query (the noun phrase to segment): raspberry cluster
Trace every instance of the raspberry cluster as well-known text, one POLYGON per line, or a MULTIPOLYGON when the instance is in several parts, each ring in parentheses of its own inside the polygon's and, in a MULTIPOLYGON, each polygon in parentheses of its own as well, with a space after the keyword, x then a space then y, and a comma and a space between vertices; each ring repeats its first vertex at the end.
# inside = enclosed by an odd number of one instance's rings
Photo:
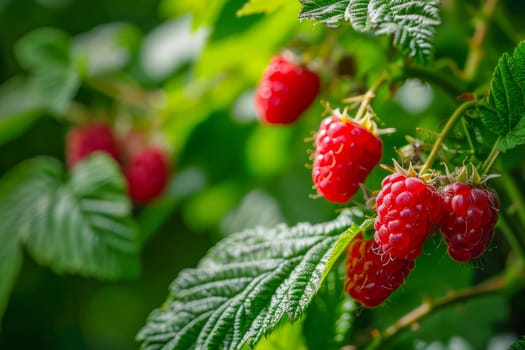
POLYGON ((143 134, 136 132, 131 132, 122 139, 117 140, 109 124, 96 122, 77 126, 70 130, 66 138, 66 158, 69 169, 73 167, 83 159, 95 152, 104 152, 112 157, 121 164, 122 171, 127 181, 129 197, 135 202, 145 204, 158 197, 164 190, 168 183, 170 174, 170 166, 167 153, 161 148, 149 144, 143 134))
POLYGON ((374 222, 374 238, 366 242, 360 233, 349 245, 348 250, 346 291, 356 300, 366 307, 374 307, 380 305, 397 288, 403 283, 414 266, 415 260, 422 252, 423 244, 434 228, 438 227, 447 245, 449 256, 455 261, 466 262, 481 256, 490 244, 493 238, 495 225, 498 219, 499 201, 497 195, 486 187, 457 181, 438 189, 416 176, 413 170, 396 172, 386 177, 376 198, 376 209, 377 217, 374 222))

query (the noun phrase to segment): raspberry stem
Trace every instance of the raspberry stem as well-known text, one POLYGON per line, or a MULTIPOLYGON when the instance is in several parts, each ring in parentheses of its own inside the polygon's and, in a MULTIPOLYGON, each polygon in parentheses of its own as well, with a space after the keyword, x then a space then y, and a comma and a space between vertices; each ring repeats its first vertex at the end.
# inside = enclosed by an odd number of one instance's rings
POLYGON ((507 215, 504 211, 499 217, 498 223, 498 227, 503 233, 505 237, 517 255, 521 260, 521 261, 525 262, 525 243, 514 233, 515 231, 509 224, 506 217, 507 215))
POLYGON ((525 246, 525 243, 522 237, 517 236, 516 232, 523 232, 523 228, 525 228, 525 201, 521 195, 522 191, 513 179, 512 175, 502 168, 500 169, 501 177, 498 181, 498 189, 504 198, 508 198, 512 206, 513 211, 516 215, 519 221, 521 226, 521 230, 512 230, 518 241, 522 242, 522 245, 525 246))
POLYGON ((488 172, 494 163, 498 156, 500 152, 500 149, 498 145, 499 143, 500 137, 498 137, 489 155, 482 165, 481 168, 481 176, 487 175, 488 172))
POLYGON ((483 44, 488 30, 488 26, 494 13, 498 0, 486 0, 476 19, 476 27, 469 44, 469 51, 463 71, 463 78, 469 81, 474 78, 478 70, 478 68, 484 55, 483 44))
POLYGON ((369 106, 376 94, 377 89, 379 88, 386 79, 387 75, 384 71, 380 76, 368 90, 362 97, 362 101, 361 102, 358 110, 355 116, 356 121, 362 120, 365 116, 369 106))
POLYGON ((427 159, 425 163, 420 170, 420 176, 424 174, 427 170, 431 169, 432 166, 439 153, 442 144, 447 135, 451 131, 455 124, 467 109, 471 107, 478 102, 475 100, 470 100, 461 104, 454 112, 449 119, 438 136, 434 144, 430 154, 427 159))
POLYGON ((441 309, 476 298, 501 293, 511 293, 525 284, 525 272, 522 265, 514 263, 509 264, 509 271, 489 281, 461 290, 450 293, 441 298, 425 300, 420 306, 414 309, 398 320, 393 324, 377 335, 366 350, 381 349, 385 348, 385 345, 403 332, 424 319, 428 316, 441 309))

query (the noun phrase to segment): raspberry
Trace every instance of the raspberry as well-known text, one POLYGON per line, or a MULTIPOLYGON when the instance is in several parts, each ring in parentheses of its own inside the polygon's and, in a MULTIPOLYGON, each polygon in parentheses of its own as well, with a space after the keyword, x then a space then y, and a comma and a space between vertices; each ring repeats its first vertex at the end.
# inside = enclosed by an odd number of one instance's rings
POLYGON ((351 242, 347 248, 348 256, 346 264, 346 268, 347 278, 345 284, 345 289, 351 297, 367 307, 375 307, 383 303, 400 285, 404 283, 408 275, 414 266, 414 261, 412 261, 390 257, 381 253, 380 248, 374 240, 365 240, 360 232, 351 242))
POLYGON ((451 258, 459 262, 466 262, 476 258, 482 255, 492 241, 495 225, 498 219, 499 201, 496 194, 487 188, 479 187, 475 187, 466 183, 458 182, 449 185, 444 188, 441 195, 442 201, 442 209, 443 213, 440 223, 440 229, 445 240, 448 246, 448 253, 451 258))
POLYGON ((162 193, 168 183, 170 172, 167 156, 164 151, 159 148, 150 147, 144 149, 133 156, 125 167, 124 171, 128 184, 128 189, 131 199, 137 203, 148 203, 162 193))
POLYGON ((303 66, 298 65, 288 60, 282 56, 274 56, 265 71, 257 89, 255 100, 257 110, 261 119, 267 123, 272 124, 290 124, 296 121, 305 110, 312 104, 319 92, 320 86, 320 80, 317 74, 303 66))
POLYGON ((395 173, 388 176, 383 180, 381 189, 376 199, 376 205, 377 217, 374 224, 375 232, 374 240, 380 245, 383 252, 393 257, 412 260, 421 254, 423 243, 439 219, 440 211, 440 200, 438 192, 433 188, 417 177, 412 177, 399 173, 395 173))
POLYGON ((313 181, 319 195, 324 196, 327 200, 338 203, 347 203, 359 188, 359 184, 363 182, 372 170, 379 162, 382 156, 382 143, 380 139, 367 129, 345 117, 331 116, 322 120, 315 142, 315 151, 312 175, 313 181))
POLYGON ((107 153, 116 160, 119 161, 119 153, 117 149, 117 145, 110 127, 103 123, 91 123, 74 128, 67 134, 66 141, 66 161, 69 168, 73 167, 77 163, 84 158, 93 153, 98 151, 107 153))

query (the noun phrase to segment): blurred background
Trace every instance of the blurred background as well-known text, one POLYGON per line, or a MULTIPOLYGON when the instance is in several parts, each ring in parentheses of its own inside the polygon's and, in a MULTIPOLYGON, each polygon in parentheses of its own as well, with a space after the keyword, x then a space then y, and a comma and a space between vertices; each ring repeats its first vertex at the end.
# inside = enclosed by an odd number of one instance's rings
MULTIPOLYGON (((172 154, 173 176, 166 194, 154 203, 134 210, 143 241, 141 278, 135 280, 110 282, 69 275, 57 275, 26 256, 3 319, 0 334, 0 349, 61 349, 118 350, 139 348, 134 338, 150 312, 165 300, 170 283, 181 269, 195 266, 208 249, 226 234, 258 225, 270 226, 277 223, 318 222, 333 219, 340 207, 314 198, 308 161, 312 132, 318 128, 324 108, 317 101, 293 127, 267 126, 258 122, 253 103, 254 90, 270 57, 286 48, 297 49, 313 60, 323 79, 322 97, 336 107, 342 98, 365 91, 371 77, 387 65, 390 40, 298 21, 299 1, 275 1, 275 11, 265 14, 244 7, 246 0, 134 0, 0 0, 0 171, 2 175, 23 160, 42 154, 64 160, 64 141, 68 128, 85 115, 111 120, 115 127, 132 124, 154 129, 172 154), (24 50, 32 40, 50 43, 46 54, 24 50), (243 8, 247 16, 236 16, 243 8), (38 75, 42 70, 53 74, 38 75)), ((523 292, 511 299, 499 295, 467 303, 462 310, 452 309, 437 313, 422 324, 420 332, 400 339, 398 343, 423 348, 435 343, 436 348, 481 349, 492 340, 504 344, 525 332, 523 292)), ((502 270, 509 247, 502 236, 497 236, 492 250, 476 265, 461 265, 450 261, 442 245, 430 244, 407 283, 382 310, 361 314, 355 327, 366 330, 384 327, 421 302, 423 296, 442 296, 449 290, 469 285, 502 270)), ((385 149, 383 162, 389 164, 397 149, 406 144, 406 134, 429 140, 433 137, 429 130, 438 131, 458 103, 445 88, 413 80, 378 91, 382 97, 374 107, 384 127, 396 126, 398 132, 383 138, 385 149)), ((478 1, 443 1, 443 23, 436 40, 436 55, 462 64, 468 49, 466 43, 473 27, 463 16, 477 8, 478 1)), ((487 82, 501 52, 511 50, 524 34, 519 24, 525 13, 521 1, 504 1, 488 37, 486 55, 477 81, 487 82)), ((507 165, 515 174, 523 190, 523 161, 518 151, 504 156, 507 165)), ((366 182, 369 188, 376 189, 387 172, 377 168, 366 182)), ((365 199, 360 191, 352 205, 363 206, 365 199)))

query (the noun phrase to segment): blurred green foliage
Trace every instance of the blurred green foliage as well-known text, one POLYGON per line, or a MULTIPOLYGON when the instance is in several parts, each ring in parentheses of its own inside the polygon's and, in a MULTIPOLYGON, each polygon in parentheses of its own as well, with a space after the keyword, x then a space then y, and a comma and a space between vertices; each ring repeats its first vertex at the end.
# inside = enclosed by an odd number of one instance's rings
MULTIPOLYGON (((79 119, 104 115, 124 128, 131 123, 159 129, 173 153, 174 173, 172 183, 164 196, 146 208, 135 208, 134 214, 142 231, 142 276, 134 281, 104 282, 68 275, 57 275, 26 256, 1 323, 0 349, 65 349, 113 350, 138 348, 135 337, 150 312, 164 301, 170 283, 181 269, 195 266, 208 249, 229 231, 284 221, 291 225, 300 221, 319 222, 333 219, 339 207, 320 199, 314 200, 307 149, 313 148, 308 140, 319 125, 324 108, 317 102, 293 127, 269 127, 258 123, 252 103, 254 88, 271 56, 287 47, 308 51, 310 58, 318 56, 318 67, 324 79, 323 99, 337 106, 341 98, 363 91, 391 60, 389 38, 368 36, 345 28, 335 29, 298 21, 299 1, 274 1, 263 5, 273 10, 237 18, 239 9, 245 14, 258 10, 262 1, 229 0, 206 1, 184 0, 94 1, 78 0, 0 0, 0 174, 4 174, 24 160, 41 155, 64 159, 64 137, 69 127, 79 119), (347 61, 346 75, 332 76, 339 63, 347 61)), ((444 248, 431 243, 405 286, 395 293, 382 309, 359 311, 346 341, 365 340, 372 329, 386 327, 419 304, 425 296, 439 297, 454 289, 468 286, 501 271, 510 248, 499 232, 493 247, 477 265, 460 265, 447 258, 444 248)), ((417 349, 434 344, 449 344, 458 336, 473 349, 483 349, 491 337, 501 333, 515 337, 525 333, 525 308, 522 291, 511 298, 489 297, 435 313, 419 325, 419 330, 401 336, 394 348, 417 349)), ((438 85, 422 87, 397 84, 380 90, 374 108, 384 127, 396 126, 397 132, 382 138, 385 146, 384 162, 390 164, 409 134, 429 142, 458 104, 454 96, 438 85), (425 97, 428 101, 417 107, 410 103, 425 97)), ((502 1, 488 35, 478 75, 466 90, 485 89, 501 52, 509 52, 525 35, 521 25, 525 11, 519 0, 502 1)), ((447 57, 461 67, 468 51, 466 43, 473 29, 469 17, 480 4, 474 1, 443 1, 443 25, 438 28, 435 44, 436 59, 447 57)), ((273 341, 287 340, 281 347, 302 349, 308 344, 326 344, 322 328, 305 340, 298 326, 319 327, 307 317, 293 326, 285 324, 259 348, 274 349, 273 341)), ((519 151, 502 156, 504 168, 514 176, 523 193, 525 168, 519 151)), ((387 170, 377 168, 366 181, 369 189, 377 189, 387 170)), ((348 300, 343 292, 323 291, 322 295, 336 296, 339 303, 348 300)), ((331 303, 320 299, 311 314, 331 303)), ((355 202, 364 203, 361 192, 355 202)), ((326 315, 331 320, 340 315, 326 315)))

